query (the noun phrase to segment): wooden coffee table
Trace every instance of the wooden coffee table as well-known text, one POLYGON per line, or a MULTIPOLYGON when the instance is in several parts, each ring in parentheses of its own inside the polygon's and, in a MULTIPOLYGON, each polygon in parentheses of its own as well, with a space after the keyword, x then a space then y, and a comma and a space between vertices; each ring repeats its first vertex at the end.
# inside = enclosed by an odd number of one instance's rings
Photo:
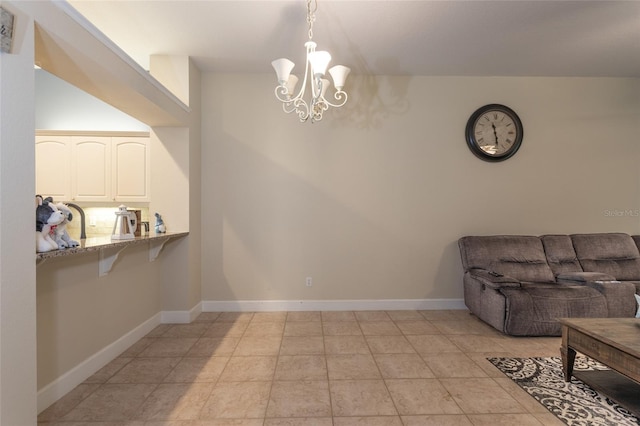
POLYGON ((640 413, 640 403, 637 396, 640 391, 640 319, 634 318, 573 318, 559 320, 562 325, 562 342, 561 351, 564 380, 570 382, 577 351, 600 362, 616 371, 584 371, 578 372, 576 377, 615 400, 620 404, 636 414, 640 413), (626 399, 630 396, 631 400, 626 399))

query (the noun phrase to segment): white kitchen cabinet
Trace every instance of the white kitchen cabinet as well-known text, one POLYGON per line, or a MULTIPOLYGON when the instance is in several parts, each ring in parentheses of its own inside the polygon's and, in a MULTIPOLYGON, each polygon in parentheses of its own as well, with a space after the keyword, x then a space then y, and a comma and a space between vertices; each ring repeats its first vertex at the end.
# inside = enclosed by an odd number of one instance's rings
POLYGON ((150 145, 148 136, 84 136, 72 135, 36 136, 36 193, 46 196, 52 196, 55 201, 120 202, 150 202, 150 145))
POLYGON ((71 182, 72 178, 71 169, 71 152, 72 148, 71 137, 67 136, 36 136, 35 150, 36 154, 35 170, 36 174, 36 193, 45 196, 51 196, 55 200, 70 200, 72 196, 71 182))
POLYGON ((111 137, 104 137, 72 136, 72 200, 77 201, 113 201, 111 186, 111 137))
POLYGON ((123 137, 113 137, 111 146, 112 152, 112 189, 114 197, 119 201, 149 201, 150 174, 149 165, 150 161, 149 144, 149 138, 143 138, 135 137, 131 138, 123 137))

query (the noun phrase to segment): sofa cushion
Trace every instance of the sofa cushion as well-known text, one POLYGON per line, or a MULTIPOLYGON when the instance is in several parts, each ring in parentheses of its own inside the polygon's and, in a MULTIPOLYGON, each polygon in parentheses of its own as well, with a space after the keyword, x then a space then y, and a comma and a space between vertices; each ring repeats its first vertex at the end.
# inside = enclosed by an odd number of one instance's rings
POLYGON ((582 268, 575 252, 571 238, 569 235, 544 235, 540 237, 543 244, 547 259, 549 265, 555 275, 572 272, 582 272, 582 268))
POLYGON ((570 236, 577 256, 582 268, 586 272, 600 272, 613 276, 618 280, 626 281, 629 280, 640 280, 640 253, 636 244, 630 235, 621 233, 602 233, 598 234, 575 234, 570 236))
POLYGON ((469 236, 463 237, 458 241, 463 265, 466 271, 473 269, 483 269, 496 272, 521 281, 546 282, 555 282, 554 273, 548 265, 541 240, 535 236, 502 235, 504 236, 469 236))

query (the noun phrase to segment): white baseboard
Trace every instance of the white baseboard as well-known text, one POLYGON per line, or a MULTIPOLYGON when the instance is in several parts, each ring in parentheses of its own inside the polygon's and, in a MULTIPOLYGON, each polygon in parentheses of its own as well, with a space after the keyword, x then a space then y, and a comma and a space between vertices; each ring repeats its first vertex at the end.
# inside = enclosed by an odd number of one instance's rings
POLYGON ((202 303, 198 303, 189 311, 165 311, 161 312, 161 323, 180 324, 184 324, 192 322, 196 317, 202 313, 202 303))
POLYGON ((463 299, 387 299, 383 300, 250 300, 228 301, 202 301, 202 312, 257 312, 280 311, 338 311, 349 310, 353 311, 374 310, 449 310, 466 309, 463 299))
POLYGON ((161 323, 161 313, 158 313, 114 342, 88 358, 61 376, 38 391, 37 398, 37 405, 38 413, 41 412, 102 368, 151 331, 161 323))

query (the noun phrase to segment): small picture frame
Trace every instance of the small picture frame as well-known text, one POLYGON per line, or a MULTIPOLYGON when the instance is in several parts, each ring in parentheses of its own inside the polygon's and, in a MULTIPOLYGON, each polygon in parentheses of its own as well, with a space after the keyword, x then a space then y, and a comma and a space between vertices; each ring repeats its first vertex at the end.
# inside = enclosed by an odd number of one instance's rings
POLYGON ((6 53, 11 53, 12 47, 13 36, 14 20, 14 15, 3 7, 0 7, 0 51, 6 53))

